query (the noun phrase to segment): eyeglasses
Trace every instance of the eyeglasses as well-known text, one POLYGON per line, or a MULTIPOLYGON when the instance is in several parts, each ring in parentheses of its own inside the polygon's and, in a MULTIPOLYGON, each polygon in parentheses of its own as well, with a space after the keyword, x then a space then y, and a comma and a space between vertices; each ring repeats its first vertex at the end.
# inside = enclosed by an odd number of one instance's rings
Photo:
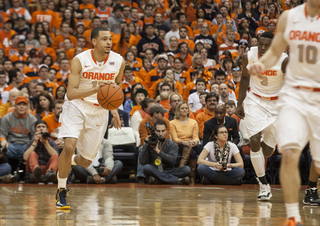
POLYGON ((209 99, 207 100, 208 104, 210 102, 217 102, 217 100, 215 99, 209 99))
POLYGON ((242 69, 238 68, 234 68, 231 70, 236 71, 240 71, 242 69))
POLYGON ((221 134, 228 134, 228 132, 226 131, 222 131, 217 133, 221 134))

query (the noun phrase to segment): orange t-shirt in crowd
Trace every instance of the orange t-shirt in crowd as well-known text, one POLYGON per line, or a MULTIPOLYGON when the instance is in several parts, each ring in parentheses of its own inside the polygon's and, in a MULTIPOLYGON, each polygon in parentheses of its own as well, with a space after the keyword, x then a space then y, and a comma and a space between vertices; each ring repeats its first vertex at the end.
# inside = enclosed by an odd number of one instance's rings
POLYGON ((145 79, 149 77, 149 73, 145 70, 146 69, 142 67, 139 71, 139 73, 140 74, 136 75, 145 81, 145 79))
MULTIPOLYGON (((56 84, 52 82, 48 79, 46 82, 43 83, 46 85, 46 90, 50 92, 55 96, 56 92, 57 87, 58 88, 57 84, 56 84)), ((41 81, 39 80, 38 80, 39 82, 41 81)))
POLYGON ((1 12, 0 15, 0 28, 3 29, 3 27, 4 21, 5 21, 11 17, 5 12, 1 12))
POLYGON ((187 43, 188 47, 192 50, 194 50, 195 44, 193 40, 186 39, 182 40, 183 39, 178 39, 179 44, 180 43, 183 42, 187 43))
MULTIPOLYGON (((212 26, 210 30, 210 33, 211 35, 216 34, 219 28, 219 25, 216 24, 212 26)), ((222 30, 225 31, 226 31, 226 25, 223 24, 222 26, 222 30)))
MULTIPOLYGON (((198 27, 197 24, 197 19, 193 21, 192 20, 191 27, 192 29, 196 29, 198 27)), ((204 22, 208 24, 208 25, 210 29, 213 25, 213 23, 212 22, 208 20, 204 20, 204 22)))
POLYGON ((184 58, 182 57, 180 53, 179 53, 175 55, 175 57, 179 57, 183 59, 182 60, 186 63, 187 63, 189 69, 192 65, 192 56, 188 53, 186 57, 184 58))
POLYGON ((88 20, 88 21, 81 20, 82 23, 83 21, 85 30, 92 28, 91 27, 92 20, 88 20))
POLYGON ((172 109, 171 108, 170 104, 170 100, 162 100, 158 103, 160 104, 165 108, 168 110, 172 109))
POLYGON ((2 45, 1 49, 2 48, 4 48, 2 47, 6 48, 10 47, 10 44, 9 43, 12 35, 16 34, 17 33, 13 30, 9 30, 11 31, 9 32, 8 33, 3 30, 1 31, 0 32, 0 41, 2 45))
POLYGON ((140 34, 140 33, 143 29, 143 21, 139 19, 135 22, 136 21, 132 21, 132 19, 130 19, 130 23, 131 22, 134 22, 136 26, 136 34, 140 34))
POLYGON ((25 62, 23 63, 27 62, 27 60, 29 56, 26 52, 22 57, 17 51, 17 53, 9 57, 9 58, 13 63, 14 64, 16 62, 25 62))
POLYGON ((52 29, 52 26, 55 26, 58 30, 59 26, 58 28, 57 18, 54 12, 50 10, 48 10, 45 12, 40 9, 32 13, 32 17, 30 21, 31 24, 36 24, 38 22, 47 21, 49 24, 50 29, 52 29))
MULTIPOLYGON (((185 71, 182 71, 180 74, 179 80, 178 81, 184 86, 186 86, 191 80, 191 78, 189 72, 185 71)), ((177 74, 177 72, 174 73, 177 74)))
POLYGON ((140 77, 139 74, 140 71, 142 67, 142 64, 136 60, 134 63, 134 64, 131 65, 128 61, 127 64, 132 68, 134 76, 136 77, 140 77))
MULTIPOLYGON (((44 56, 49 55, 52 57, 54 63, 56 60, 56 52, 53 48, 49 47, 46 47, 44 50, 44 54, 43 54, 44 56)), ((37 49, 39 52, 40 48, 40 47, 38 47, 37 49)))
MULTIPOLYGON (((56 27, 59 29, 61 29, 61 26, 63 18, 61 17, 57 19, 57 21, 58 25, 56 27)), ((77 24, 78 20, 77 19, 73 19, 75 20, 75 26, 77 24)), ((71 24, 72 23, 68 23, 70 27, 71 24)))
POLYGON ((67 84, 65 84, 65 81, 67 81, 70 73, 70 70, 68 74, 66 74, 65 79, 64 81, 62 78, 61 71, 58 71, 56 75, 56 79, 55 82, 60 86, 62 85, 66 87, 67 89, 67 84))
POLYGON ((94 5, 89 3, 85 5, 83 2, 82 5, 81 3, 79 7, 81 11, 82 10, 87 8, 91 10, 89 11, 92 11, 96 8, 95 7, 94 5))
POLYGON ((111 18, 112 8, 110 7, 108 7, 104 10, 103 11, 98 8, 100 7, 96 8, 93 10, 95 14, 95 16, 97 16, 101 18, 101 20, 107 20, 110 16, 111 18))
POLYGON ((268 31, 268 28, 263 28, 265 27, 261 26, 257 28, 255 32, 256 37, 258 33, 258 31, 263 30, 264 31, 268 31))
MULTIPOLYGON (((69 49, 67 52, 67 56, 69 60, 72 60, 74 56, 75 48, 71 48, 73 49, 69 49)), ((88 48, 83 48, 83 52, 84 51, 88 50, 88 48)))
MULTIPOLYGON (((54 49, 58 49, 62 48, 63 44, 63 40, 66 38, 61 34, 61 35, 56 36, 54 40, 53 41, 52 48, 54 49)), ((77 45, 77 40, 74 36, 70 35, 69 36, 68 38, 72 41, 70 42, 72 42, 74 47, 78 46, 77 45)))
MULTIPOLYGON (((218 47, 225 42, 227 35, 226 36, 226 31, 223 31, 219 33, 216 43, 218 47)), ((235 40, 238 41, 240 40, 240 36, 238 32, 234 31, 236 35, 236 36, 235 40)))
POLYGON ((10 46, 6 48, 5 49, 5 54, 8 58, 9 57, 17 53, 18 53, 18 48, 17 48, 10 46))
POLYGON ((48 127, 48 133, 50 134, 50 138, 54 140, 58 139, 57 138, 58 133, 58 129, 61 125, 61 123, 55 121, 55 115, 53 114, 46 116, 41 119, 46 122, 48 127))
POLYGON ((196 119, 196 116, 204 111, 203 107, 202 109, 201 107, 200 109, 194 112, 194 116, 196 119))
POLYGON ((193 3, 189 3, 189 4, 186 10, 187 21, 190 23, 192 23, 192 22, 197 20, 196 13, 197 9, 193 8, 194 4, 193 3))
POLYGON ((144 15, 143 20, 144 24, 153 24, 154 22, 154 18, 151 16, 148 20, 144 15))

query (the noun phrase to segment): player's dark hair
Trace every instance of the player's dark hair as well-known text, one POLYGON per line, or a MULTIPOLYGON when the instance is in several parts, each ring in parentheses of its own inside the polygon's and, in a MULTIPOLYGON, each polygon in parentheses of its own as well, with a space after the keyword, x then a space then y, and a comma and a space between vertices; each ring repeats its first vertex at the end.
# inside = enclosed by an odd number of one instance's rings
POLYGON ((97 27, 93 29, 91 33, 91 39, 97 39, 99 35, 99 32, 102 31, 111 31, 107 28, 103 27, 97 27))
POLYGON ((267 32, 263 32, 259 38, 260 41, 260 38, 266 38, 273 39, 274 38, 274 34, 271 32, 265 31, 267 32))

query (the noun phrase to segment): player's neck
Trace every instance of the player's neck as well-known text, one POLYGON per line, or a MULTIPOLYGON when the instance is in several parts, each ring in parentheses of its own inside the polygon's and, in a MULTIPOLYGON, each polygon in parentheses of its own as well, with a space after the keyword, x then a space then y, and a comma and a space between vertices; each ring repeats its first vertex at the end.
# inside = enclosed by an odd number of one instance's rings
POLYGON ((93 55, 94 59, 98 62, 102 62, 107 58, 108 54, 104 53, 101 53, 95 49, 93 51, 93 55))
POLYGON ((316 15, 320 15, 320 8, 312 6, 312 5, 309 4, 311 3, 307 4, 306 8, 308 16, 313 17, 318 16, 316 15))

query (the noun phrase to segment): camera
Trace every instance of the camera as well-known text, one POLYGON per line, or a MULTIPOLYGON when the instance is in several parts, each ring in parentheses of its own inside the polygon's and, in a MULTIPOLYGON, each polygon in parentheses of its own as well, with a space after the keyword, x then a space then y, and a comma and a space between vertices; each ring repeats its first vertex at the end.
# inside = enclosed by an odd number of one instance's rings
POLYGON ((3 154, 7 152, 7 148, 3 147, 0 145, 0 154, 3 154))
POLYGON ((43 139, 48 139, 50 136, 51 135, 47 132, 40 132, 41 135, 43 139))
POLYGON ((155 132, 155 127, 152 127, 149 122, 147 122, 145 127, 150 130, 151 134, 148 138, 148 140, 146 140, 146 143, 151 146, 153 146, 157 145, 157 144, 159 140, 159 139, 156 133, 155 132))
POLYGON ((222 161, 221 163, 223 170, 226 170, 227 168, 227 161, 222 161))

